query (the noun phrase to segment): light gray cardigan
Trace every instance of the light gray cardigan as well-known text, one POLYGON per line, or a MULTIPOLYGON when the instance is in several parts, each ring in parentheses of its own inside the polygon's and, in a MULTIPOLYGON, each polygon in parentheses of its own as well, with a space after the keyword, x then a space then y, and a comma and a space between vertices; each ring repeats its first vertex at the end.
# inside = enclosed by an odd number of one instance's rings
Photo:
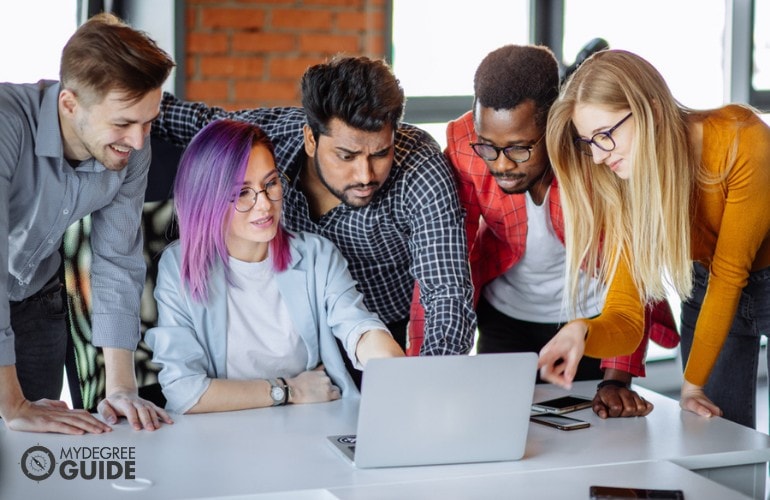
MULTIPOLYGON (((330 241, 318 235, 307 233, 292 233, 294 237, 290 239, 291 262, 288 269, 275 275, 279 291, 289 310, 291 318, 306 347, 308 360, 307 369, 311 370, 322 363, 334 384, 340 388, 343 397, 358 397, 359 393, 347 371, 334 337, 340 339, 343 345, 355 347, 361 335, 371 329, 387 329, 376 314, 367 310, 350 274, 345 259, 330 241)), ((175 241, 164 252, 160 260, 157 283, 154 293, 158 306, 158 326, 147 331, 145 339, 154 352, 153 361, 162 367, 158 378, 167 401, 166 410, 183 414, 197 403, 213 378, 226 378, 227 285, 221 265, 211 272, 208 282, 208 299, 206 303, 194 302, 181 283, 181 246, 175 241)), ((355 353, 349 351, 349 356, 357 366, 355 353)))

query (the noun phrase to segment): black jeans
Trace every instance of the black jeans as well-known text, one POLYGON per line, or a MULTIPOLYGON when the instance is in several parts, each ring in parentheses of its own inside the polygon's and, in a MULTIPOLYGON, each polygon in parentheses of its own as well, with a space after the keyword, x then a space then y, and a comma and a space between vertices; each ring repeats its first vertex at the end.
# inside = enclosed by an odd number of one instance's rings
POLYGON ((14 331, 17 375, 25 398, 34 401, 44 398, 57 400, 61 397, 68 332, 66 327, 64 295, 58 275, 47 282, 39 292, 21 301, 10 301, 11 325, 14 331))
MULTIPOLYGON (((731 328, 704 389, 706 396, 714 402, 724 413, 724 418, 752 428, 756 427, 756 393, 761 334, 770 335, 770 267, 750 274, 747 285, 743 290, 731 328)), ((682 303, 681 316, 681 344, 682 362, 686 365, 693 340, 695 326, 705 295, 709 278, 709 271, 702 264, 695 263, 693 273, 693 290, 691 298, 682 303)))
MULTIPOLYGON (((538 353, 542 348, 559 330, 564 324, 538 323, 519 320, 506 315, 495 308, 482 296, 479 301, 476 311, 477 315, 479 335, 476 349, 477 353, 532 352, 538 353)), ((603 371, 600 367, 601 359, 583 357, 578 366, 575 380, 590 380, 603 378, 603 371)), ((538 373, 537 382, 542 382, 538 373)))

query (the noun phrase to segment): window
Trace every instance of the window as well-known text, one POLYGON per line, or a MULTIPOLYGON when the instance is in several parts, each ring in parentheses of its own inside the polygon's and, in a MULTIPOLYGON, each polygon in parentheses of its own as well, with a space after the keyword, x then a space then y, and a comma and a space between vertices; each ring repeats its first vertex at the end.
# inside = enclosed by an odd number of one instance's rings
POLYGON ((476 68, 486 54, 500 46, 511 43, 524 44, 529 40, 530 13, 528 0, 477 0, 460 8, 454 3, 437 0, 423 0, 418 2, 405 0, 392 0, 392 56, 393 68, 407 95, 405 121, 418 124, 432 135, 444 147, 446 122, 459 116, 472 108, 473 78, 476 68))
POLYGON ((628 50, 642 56, 658 69, 666 80, 674 96, 684 105, 695 108, 708 108, 720 106, 725 102, 724 56, 725 0, 649 0, 642 2, 626 0, 608 3, 602 0, 565 0, 563 53, 573 57, 587 41, 598 36, 605 39, 611 48, 628 50), (686 22, 686 37, 681 35, 686 22), (697 11, 697 22, 693 15, 697 11))
POLYGON ((77 28, 77 0, 38 0, 31 2, 8 0, 0 0, 0 10, 4 14, 0 18, 0 58, 3 62, 0 66, 0 82, 29 83, 44 79, 58 80, 61 51, 66 42, 77 28))
MULTIPOLYGON (((436 0, 416 2, 392 0, 392 63, 407 95, 406 121, 419 124, 433 135, 443 147, 445 122, 455 118, 471 108, 474 70, 488 52, 507 43, 525 44, 534 39, 531 5, 530 1, 478 0, 469 8, 457 8, 436 0)), ((609 3, 604 0, 564 0, 563 5, 563 39, 560 47, 554 47, 555 54, 563 54, 564 65, 568 65, 587 42, 598 37, 604 38, 612 48, 621 48, 635 52, 649 60, 665 77, 675 97, 685 105, 696 108, 716 107, 730 100, 726 95, 726 79, 724 74, 726 9, 725 0, 651 0, 644 2, 625 0, 609 3), (698 12, 698 21, 689 23, 686 37, 673 36, 682 31, 683 20, 692 18, 692 12, 698 12)), ((756 60, 768 61, 770 57, 762 57, 759 49, 770 52, 769 29, 761 30, 758 25, 755 37, 764 36, 764 46, 757 42, 756 60)), ((757 0, 756 19, 770 19, 770 15, 759 9, 770 10, 770 0, 757 0)), ((562 28, 560 17, 547 28, 557 33, 562 28)), ((560 40, 556 33, 538 34, 538 38, 560 40)), ((560 8, 559 2, 552 2, 553 14, 560 8)), ((770 81, 770 67, 762 75, 770 81)))
POLYGON ((473 76, 477 66, 488 52, 502 45, 511 43, 524 44, 529 40, 529 14, 528 1, 477 0, 462 7, 444 1, 426 0, 418 2, 402 0, 393 0, 393 68, 408 96, 450 96, 473 95, 473 76))
POLYGON ((765 111, 770 111, 770 0, 755 0, 753 19, 754 26, 753 35, 753 54, 751 69, 751 103, 765 111))

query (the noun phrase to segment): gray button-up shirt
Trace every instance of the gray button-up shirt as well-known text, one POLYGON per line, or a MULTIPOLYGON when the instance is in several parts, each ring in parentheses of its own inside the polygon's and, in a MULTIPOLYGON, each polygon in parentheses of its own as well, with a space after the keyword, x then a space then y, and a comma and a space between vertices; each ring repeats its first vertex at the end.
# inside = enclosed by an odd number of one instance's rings
POLYGON ((135 349, 140 337, 139 305, 146 267, 142 251, 141 215, 151 155, 149 138, 145 141, 143 149, 132 153, 127 167, 118 172, 108 170, 94 159, 85 160, 74 168, 64 159, 58 112, 59 83, 51 81, 41 81, 36 84, 0 84, 0 275, 5 275, 7 287, 0 287, 0 366, 15 363, 14 339, 10 321, 10 301, 17 301, 33 295, 56 273, 60 265, 59 249, 66 227, 91 213, 91 294, 93 342, 95 346, 135 349))

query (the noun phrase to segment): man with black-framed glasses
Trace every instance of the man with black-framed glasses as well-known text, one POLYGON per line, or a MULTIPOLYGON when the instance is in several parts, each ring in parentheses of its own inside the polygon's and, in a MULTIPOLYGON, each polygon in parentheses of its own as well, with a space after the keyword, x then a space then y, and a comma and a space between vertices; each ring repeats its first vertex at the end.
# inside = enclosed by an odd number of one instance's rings
MULTIPOLYGON (((467 213, 466 225, 479 331, 477 349, 478 353, 531 351, 538 352, 569 318, 562 302, 565 258, 563 218, 559 198, 559 188, 548 158, 544 137, 548 112, 558 94, 559 82, 558 62, 547 47, 507 45, 488 54, 477 69, 474 80, 474 109, 448 124, 446 153, 455 170, 461 202, 467 213)), ((634 355, 602 360, 585 358, 581 361, 576 379, 601 379, 593 405, 594 411, 602 417, 647 415, 653 406, 627 387, 633 376, 643 376, 647 341, 646 337, 634 355)), ((586 276, 588 293, 580 305, 583 314, 594 316, 600 312, 604 299, 604 288, 586 276)), ((671 344, 678 340, 674 331, 663 328, 658 330, 672 335, 662 343, 671 344)), ((661 314, 664 325, 673 326, 672 317, 661 314)))

